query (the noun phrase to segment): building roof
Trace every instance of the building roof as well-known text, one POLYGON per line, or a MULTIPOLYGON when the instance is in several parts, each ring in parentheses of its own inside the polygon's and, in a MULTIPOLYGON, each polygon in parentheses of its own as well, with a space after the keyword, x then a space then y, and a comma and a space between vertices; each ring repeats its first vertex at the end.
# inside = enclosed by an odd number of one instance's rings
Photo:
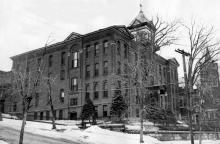
POLYGON ((155 28, 152 21, 147 18, 142 10, 142 8, 141 8, 138 14, 131 22, 128 26, 128 29, 132 29, 137 27, 141 27, 146 25, 148 27, 153 30, 155 30, 155 28))
MULTIPOLYGON (((78 39, 89 36, 95 34, 108 30, 114 30, 123 34, 132 39, 133 39, 133 35, 130 32, 125 25, 114 25, 109 27, 108 27, 94 31, 83 35, 73 32, 63 41, 59 42, 49 45, 47 45, 47 50, 51 48, 55 47, 59 45, 65 44, 65 43, 73 40, 78 39)), ((45 47, 41 47, 41 48, 36 49, 23 53, 10 57, 13 61, 16 58, 23 56, 27 54, 32 54, 40 51, 44 51, 45 49, 45 47)))
POLYGON ((170 58, 172 59, 168 59, 168 61, 172 62, 178 66, 179 66, 179 64, 177 60, 175 59, 177 58, 170 58))
POLYGON ((73 32, 63 41, 65 41, 78 38, 83 35, 80 34, 75 32, 73 32))
POLYGON ((136 25, 147 22, 148 23, 152 22, 148 19, 147 19, 142 10, 140 10, 138 14, 131 22, 128 26, 129 27, 135 25, 136 25))

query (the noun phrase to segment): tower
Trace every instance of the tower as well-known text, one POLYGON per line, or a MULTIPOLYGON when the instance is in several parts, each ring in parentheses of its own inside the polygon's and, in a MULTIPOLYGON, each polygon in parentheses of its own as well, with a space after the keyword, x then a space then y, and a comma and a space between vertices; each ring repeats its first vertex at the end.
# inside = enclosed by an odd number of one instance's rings
POLYGON ((148 45, 151 41, 153 37, 155 30, 155 28, 152 21, 148 19, 145 15, 143 11, 143 7, 141 3, 140 5, 140 9, 138 14, 131 22, 128 26, 129 27, 127 27, 134 36, 135 41, 141 42, 142 43, 146 45, 148 45))

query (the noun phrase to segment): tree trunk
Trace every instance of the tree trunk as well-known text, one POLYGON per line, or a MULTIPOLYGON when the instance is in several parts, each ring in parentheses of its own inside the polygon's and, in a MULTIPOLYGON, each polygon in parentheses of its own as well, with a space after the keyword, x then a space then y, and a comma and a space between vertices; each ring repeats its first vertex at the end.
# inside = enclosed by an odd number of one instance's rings
POLYGON ((56 129, 55 118, 54 108, 52 102, 52 100, 50 100, 51 102, 49 103, 51 103, 50 107, 51 105, 52 118, 52 129, 56 129))
POLYGON ((192 102, 191 93, 191 89, 194 87, 190 84, 192 84, 190 80, 189 82, 189 86, 188 84, 189 87, 187 87, 187 91, 189 103, 189 118, 190 132, 190 136, 191 144, 194 144, 194 137, 193 132, 192 117, 192 102))
POLYGON ((27 110, 25 110, 23 114, 23 118, 22 125, 20 132, 19 144, 23 144, 24 128, 25 128, 25 127, 27 115, 27 110))
POLYGON ((199 123, 199 144, 202 144, 202 135, 201 128, 202 130, 201 124, 201 120, 199 123))
POLYGON ((140 121, 141 128, 140 131, 140 143, 144 143, 143 136, 143 107, 141 105, 142 110, 141 108, 140 121))
POLYGON ((52 116, 52 129, 56 129, 55 119, 55 115, 53 103, 51 93, 52 92, 51 83, 50 84, 49 79, 47 83, 48 85, 49 90, 48 88, 49 96, 50 100, 49 98, 51 110, 52 116))
POLYGON ((0 110, 0 121, 2 121, 2 112, 0 110))
POLYGON ((193 131, 192 121, 192 117, 191 108, 189 111, 189 120, 190 130, 190 134, 191 144, 194 144, 194 140, 193 131))

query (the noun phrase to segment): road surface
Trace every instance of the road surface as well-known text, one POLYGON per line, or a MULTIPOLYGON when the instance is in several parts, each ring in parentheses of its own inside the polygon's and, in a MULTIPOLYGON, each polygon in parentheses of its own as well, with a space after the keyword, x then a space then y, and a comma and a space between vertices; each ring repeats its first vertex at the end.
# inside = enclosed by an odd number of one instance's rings
MULTIPOLYGON (((30 133, 26 132, 25 131, 24 138, 24 144, 80 144, 75 142, 69 140, 56 138, 47 137, 30 133)), ((9 127, 1 126, 0 127, 0 142, 1 140, 5 141, 10 144, 18 144, 19 136, 19 131, 9 127)))

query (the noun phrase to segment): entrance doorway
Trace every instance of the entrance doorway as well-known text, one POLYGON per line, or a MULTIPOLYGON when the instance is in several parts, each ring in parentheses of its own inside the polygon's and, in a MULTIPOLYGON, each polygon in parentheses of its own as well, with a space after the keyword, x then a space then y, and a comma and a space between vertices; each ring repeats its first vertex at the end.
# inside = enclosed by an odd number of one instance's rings
POLYGON ((77 120, 77 112, 70 112, 70 120, 77 120))
POLYGON ((40 112, 40 120, 43 120, 43 112, 40 112))

